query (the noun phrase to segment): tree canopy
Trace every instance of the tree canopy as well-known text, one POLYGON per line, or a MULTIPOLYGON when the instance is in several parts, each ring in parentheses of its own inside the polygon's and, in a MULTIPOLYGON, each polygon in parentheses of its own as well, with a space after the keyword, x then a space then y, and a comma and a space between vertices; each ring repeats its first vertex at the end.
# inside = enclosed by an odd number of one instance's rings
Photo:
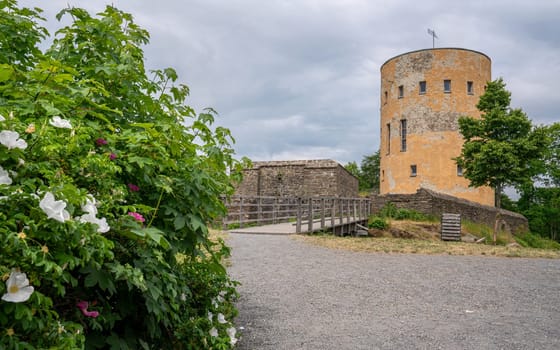
POLYGON ((514 109, 510 108, 511 94, 506 89, 502 78, 487 83, 485 94, 481 96, 477 107, 482 114, 480 119, 466 116, 459 118, 459 128, 465 140, 460 157, 456 158, 457 164, 463 168, 465 177, 469 180, 472 186, 490 186, 496 191, 496 206, 500 208, 500 200, 502 192, 505 186, 514 186, 519 187, 532 183, 534 177, 542 171, 542 159, 549 143, 545 127, 534 127, 526 114, 520 109, 514 109))
POLYGON ((345 165, 345 168, 351 173, 358 178, 359 182, 359 191, 377 191, 379 187, 380 156, 379 151, 378 151, 373 154, 364 156, 363 157, 359 167, 356 162, 351 162, 345 165))

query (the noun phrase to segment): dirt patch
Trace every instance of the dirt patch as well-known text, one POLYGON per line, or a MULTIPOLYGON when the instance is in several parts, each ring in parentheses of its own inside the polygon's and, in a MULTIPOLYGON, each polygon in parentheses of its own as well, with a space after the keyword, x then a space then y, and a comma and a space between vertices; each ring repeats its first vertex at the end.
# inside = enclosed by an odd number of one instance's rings
POLYGON ((433 240, 440 240, 440 224, 436 223, 429 223, 409 221, 404 220, 402 221, 391 221, 388 229, 384 230, 374 229, 370 229, 368 232, 371 237, 388 237, 412 239, 433 240))
MULTIPOLYGON (((368 230, 369 237, 401 238, 435 241, 440 241, 440 224, 433 222, 421 222, 402 220, 391 220, 388 229, 382 230, 372 228, 368 230)), ((482 238, 473 234, 464 227, 463 226, 461 234, 461 241, 464 242, 473 243, 482 238)), ((508 243, 512 243, 516 241, 514 239, 509 233, 506 237, 501 237, 508 243)))

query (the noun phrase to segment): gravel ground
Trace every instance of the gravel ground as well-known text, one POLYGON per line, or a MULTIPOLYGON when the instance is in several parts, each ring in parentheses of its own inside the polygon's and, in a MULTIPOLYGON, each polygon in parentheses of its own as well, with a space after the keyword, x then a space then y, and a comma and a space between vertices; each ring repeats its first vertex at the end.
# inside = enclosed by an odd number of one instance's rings
POLYGON ((239 234, 231 234, 228 242, 232 249, 230 273, 233 278, 241 282, 236 325, 244 328, 237 349, 290 349, 478 349, 560 349, 560 260, 476 257, 374 254, 339 251, 309 245, 286 236, 239 234))

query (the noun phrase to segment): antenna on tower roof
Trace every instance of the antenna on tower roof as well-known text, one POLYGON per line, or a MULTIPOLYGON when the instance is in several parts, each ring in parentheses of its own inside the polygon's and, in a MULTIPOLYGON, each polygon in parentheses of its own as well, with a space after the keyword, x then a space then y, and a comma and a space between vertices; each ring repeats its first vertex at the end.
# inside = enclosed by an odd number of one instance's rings
POLYGON ((432 36, 433 42, 433 48, 435 48, 435 39, 438 38, 438 37, 435 32, 434 30, 428 28, 427 33, 428 31, 428 34, 432 36))

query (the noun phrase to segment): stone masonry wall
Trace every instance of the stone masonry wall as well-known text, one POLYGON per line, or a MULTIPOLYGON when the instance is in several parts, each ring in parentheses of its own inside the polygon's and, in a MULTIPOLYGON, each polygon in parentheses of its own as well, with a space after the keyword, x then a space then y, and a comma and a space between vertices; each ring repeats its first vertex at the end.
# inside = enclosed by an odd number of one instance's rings
POLYGON ((359 180, 345 169, 342 165, 338 165, 337 170, 338 190, 340 197, 349 197, 353 198, 359 196, 359 180))
POLYGON ((491 227, 494 227, 495 218, 498 211, 501 213, 502 219, 501 229, 511 233, 526 232, 528 229, 528 221, 523 215, 494 207, 484 205, 421 188, 414 194, 399 194, 377 195, 372 197, 372 213, 378 213, 384 205, 390 202, 394 204, 397 208, 404 208, 418 211, 425 214, 439 216, 443 213, 459 213, 463 219, 479 223, 483 223, 491 227))
POLYGON ((236 188, 236 195, 255 196, 300 197, 332 196, 343 197, 358 197, 358 180, 339 164, 332 160, 302 160, 300 161, 287 161, 253 162, 253 168, 244 170, 244 177, 242 183, 236 188))
POLYGON ((305 176, 305 168, 301 165, 286 165, 282 166, 263 166, 258 169, 258 181, 257 193, 252 195, 282 197, 287 196, 291 196, 295 193, 303 193, 305 186, 304 182, 305 176))

